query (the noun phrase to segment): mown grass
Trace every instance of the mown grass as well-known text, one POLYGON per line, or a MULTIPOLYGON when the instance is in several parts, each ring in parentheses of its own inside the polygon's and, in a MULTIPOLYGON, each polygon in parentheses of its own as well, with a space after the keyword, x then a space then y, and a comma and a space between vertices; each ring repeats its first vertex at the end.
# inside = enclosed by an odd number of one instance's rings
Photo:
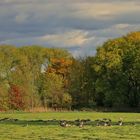
POLYGON ((19 119, 19 121, 15 122, 10 121, 6 122, 7 121, 0 122, 0 140, 66 140, 116 140, 120 139, 127 140, 139 140, 140 138, 140 113, 107 113, 85 112, 49 112, 47 113, 2 113, 0 114, 0 118, 7 118, 5 117, 19 119), (112 125, 114 126, 95 126, 89 125, 85 126, 82 128, 76 127, 78 126, 72 126, 67 128, 59 127, 61 126, 52 124, 48 125, 42 122, 40 123, 34 120, 49 120, 55 119, 60 120, 67 119, 65 120, 85 119, 89 119, 94 120, 102 118, 110 118, 113 122, 117 122, 118 121, 120 117, 124 119, 124 125, 122 126, 112 125), (32 120, 33 120, 31 123, 28 122, 32 120))

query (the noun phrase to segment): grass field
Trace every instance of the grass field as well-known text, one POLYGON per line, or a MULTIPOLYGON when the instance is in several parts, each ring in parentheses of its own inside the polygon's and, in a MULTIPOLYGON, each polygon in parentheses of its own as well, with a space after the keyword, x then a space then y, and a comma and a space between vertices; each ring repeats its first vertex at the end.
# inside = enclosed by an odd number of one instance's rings
POLYGON ((50 112, 46 113, 1 113, 0 116, 1 119, 6 117, 11 118, 18 119, 20 120, 16 122, 14 121, 1 121, 0 124, 0 140, 116 140, 120 139, 125 140, 140 140, 140 113, 107 113, 87 112, 50 112), (78 126, 73 126, 65 128, 58 126, 60 125, 52 124, 46 124, 42 122, 38 122, 37 120, 50 120, 55 119, 60 120, 67 119, 65 120, 85 119, 89 119, 94 120, 102 118, 110 118, 113 122, 117 122, 118 121, 120 117, 124 119, 124 125, 122 126, 112 125, 114 126, 103 126, 87 125, 82 128, 76 127, 78 126))

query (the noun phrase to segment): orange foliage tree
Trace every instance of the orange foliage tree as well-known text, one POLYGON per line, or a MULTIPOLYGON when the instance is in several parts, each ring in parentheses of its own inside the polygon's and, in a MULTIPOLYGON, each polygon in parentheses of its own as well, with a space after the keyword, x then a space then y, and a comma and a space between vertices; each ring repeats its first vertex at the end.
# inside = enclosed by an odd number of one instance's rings
POLYGON ((71 64, 72 66, 72 60, 70 59, 58 58, 60 59, 56 58, 52 58, 51 60, 50 58, 50 65, 47 70, 47 73, 54 73, 62 76, 64 81, 64 85, 66 88, 68 83, 67 76, 69 75, 71 64))

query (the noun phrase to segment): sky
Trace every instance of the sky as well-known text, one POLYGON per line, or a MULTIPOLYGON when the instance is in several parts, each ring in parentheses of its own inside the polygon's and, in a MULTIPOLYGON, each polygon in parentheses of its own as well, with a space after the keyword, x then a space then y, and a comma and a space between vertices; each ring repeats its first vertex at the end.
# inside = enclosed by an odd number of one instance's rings
POLYGON ((140 31, 140 0, 0 0, 0 44, 10 44, 18 46, 33 45, 41 45, 47 47, 57 47, 67 49, 76 57, 79 56, 90 56, 96 54, 96 48, 101 45, 107 40, 113 38, 119 37, 133 31, 140 31))

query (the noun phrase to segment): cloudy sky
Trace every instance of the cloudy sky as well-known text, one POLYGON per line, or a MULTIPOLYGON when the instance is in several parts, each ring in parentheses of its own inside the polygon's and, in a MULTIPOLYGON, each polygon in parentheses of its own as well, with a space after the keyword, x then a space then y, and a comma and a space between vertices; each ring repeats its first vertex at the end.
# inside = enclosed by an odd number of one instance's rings
POLYGON ((129 32, 134 31, 140 31, 140 0, 0 0, 0 44, 13 44, 17 46, 39 44, 48 47, 59 47, 68 49, 75 56, 93 55, 96 51, 96 47, 100 45, 109 38, 113 38, 118 37, 124 35, 129 32))

